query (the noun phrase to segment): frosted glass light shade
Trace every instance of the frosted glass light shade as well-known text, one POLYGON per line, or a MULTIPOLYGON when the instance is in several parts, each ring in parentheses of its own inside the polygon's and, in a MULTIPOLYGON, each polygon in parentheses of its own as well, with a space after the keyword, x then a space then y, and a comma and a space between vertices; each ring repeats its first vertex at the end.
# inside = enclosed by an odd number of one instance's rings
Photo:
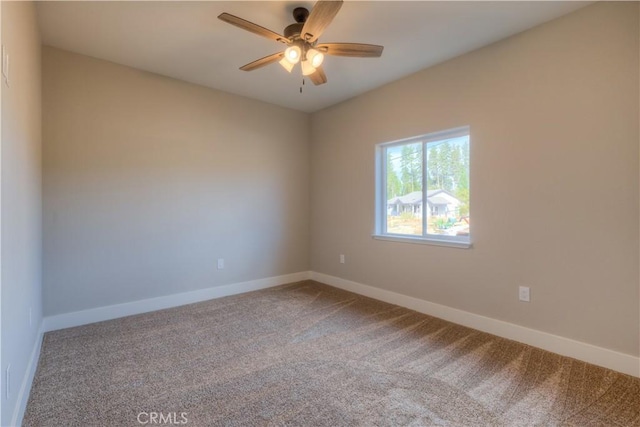
POLYGON ((309 49, 306 54, 306 59, 311 62, 311 65, 315 68, 319 67, 323 62, 324 56, 324 54, 315 49, 309 49))
POLYGON ((290 64, 295 64, 299 62, 300 60, 301 54, 301 50, 299 46, 289 46, 285 51, 285 57, 290 64))
POLYGON ((305 76, 307 76, 314 73, 317 70, 313 66, 309 60, 306 60, 301 62, 302 74, 305 76))
POLYGON ((293 68, 294 68, 295 64, 288 61, 289 60, 285 57, 283 57, 279 62, 280 65, 286 70, 287 70, 290 74, 293 68))

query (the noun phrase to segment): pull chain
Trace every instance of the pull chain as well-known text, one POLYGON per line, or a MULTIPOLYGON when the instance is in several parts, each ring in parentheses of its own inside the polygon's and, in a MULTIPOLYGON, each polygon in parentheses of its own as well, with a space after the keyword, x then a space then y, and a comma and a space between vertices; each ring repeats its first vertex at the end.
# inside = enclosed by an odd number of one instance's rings
POLYGON ((303 91, 303 86, 305 85, 305 81, 303 77, 302 82, 302 84, 300 88, 300 93, 304 92, 303 91))

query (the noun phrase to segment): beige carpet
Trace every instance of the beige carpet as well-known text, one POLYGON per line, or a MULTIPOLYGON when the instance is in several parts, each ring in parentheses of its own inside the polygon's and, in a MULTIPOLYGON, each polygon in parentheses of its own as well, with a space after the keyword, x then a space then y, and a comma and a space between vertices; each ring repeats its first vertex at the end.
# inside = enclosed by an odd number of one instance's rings
POLYGON ((456 325, 452 323, 309 281, 157 312, 47 333, 23 423, 28 426, 139 426, 154 412, 189 426, 213 425, 232 426, 287 425, 322 426, 421 426, 432 425, 467 426, 527 425, 629 426, 640 424, 640 380, 632 377, 456 325))

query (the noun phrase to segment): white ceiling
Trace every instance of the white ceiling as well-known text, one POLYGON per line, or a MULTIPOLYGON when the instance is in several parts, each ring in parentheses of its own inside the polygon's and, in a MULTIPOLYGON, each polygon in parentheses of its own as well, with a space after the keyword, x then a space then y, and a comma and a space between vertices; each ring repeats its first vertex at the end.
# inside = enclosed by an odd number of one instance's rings
POLYGON ((156 1, 96 2, 53 2, 38 3, 38 12, 43 44, 48 45, 302 111, 313 112, 337 103, 422 69, 486 45, 583 7, 591 2, 554 2, 550 1, 524 2, 346 1, 336 18, 320 38, 320 42, 355 42, 385 45, 383 55, 379 59, 332 57, 325 58, 324 68, 328 78, 328 84, 316 87, 307 81, 302 94, 299 90, 302 79, 298 68, 290 75, 276 63, 251 72, 239 71, 239 67, 258 58, 283 50, 283 45, 242 30, 216 19, 220 13, 227 12, 281 33, 286 25, 294 22, 291 12, 297 6, 312 8, 314 2, 305 1, 217 2, 156 1))

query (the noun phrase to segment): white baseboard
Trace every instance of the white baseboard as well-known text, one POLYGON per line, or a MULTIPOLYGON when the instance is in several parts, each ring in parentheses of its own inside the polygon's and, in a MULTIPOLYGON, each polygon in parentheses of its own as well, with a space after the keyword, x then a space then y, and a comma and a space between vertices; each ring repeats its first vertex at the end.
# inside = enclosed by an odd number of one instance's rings
POLYGON ((311 272, 305 271, 285 275, 243 282, 176 294, 90 309, 50 316, 44 318, 44 328, 45 332, 88 324, 133 315, 169 308, 252 291, 268 288, 309 279, 311 272))
MULTIPOLYGON (((93 323, 223 297, 310 279, 365 296, 401 306, 459 324, 590 363, 640 378, 640 358, 582 342, 457 309, 333 276, 311 271, 295 273, 160 297, 51 316, 44 318, 42 331, 45 332, 93 323)), ((37 352, 39 354, 40 339, 37 352)))
POLYGON ((17 398, 11 420, 11 426, 20 426, 25 412, 35 374, 37 368, 44 334, 43 324, 41 324, 30 357, 17 398))
POLYGON ((311 272, 311 279, 335 287, 375 299, 404 307, 458 324, 530 345, 565 356, 570 357, 640 378, 640 358, 567 338, 528 328, 427 301, 321 273, 311 272))

